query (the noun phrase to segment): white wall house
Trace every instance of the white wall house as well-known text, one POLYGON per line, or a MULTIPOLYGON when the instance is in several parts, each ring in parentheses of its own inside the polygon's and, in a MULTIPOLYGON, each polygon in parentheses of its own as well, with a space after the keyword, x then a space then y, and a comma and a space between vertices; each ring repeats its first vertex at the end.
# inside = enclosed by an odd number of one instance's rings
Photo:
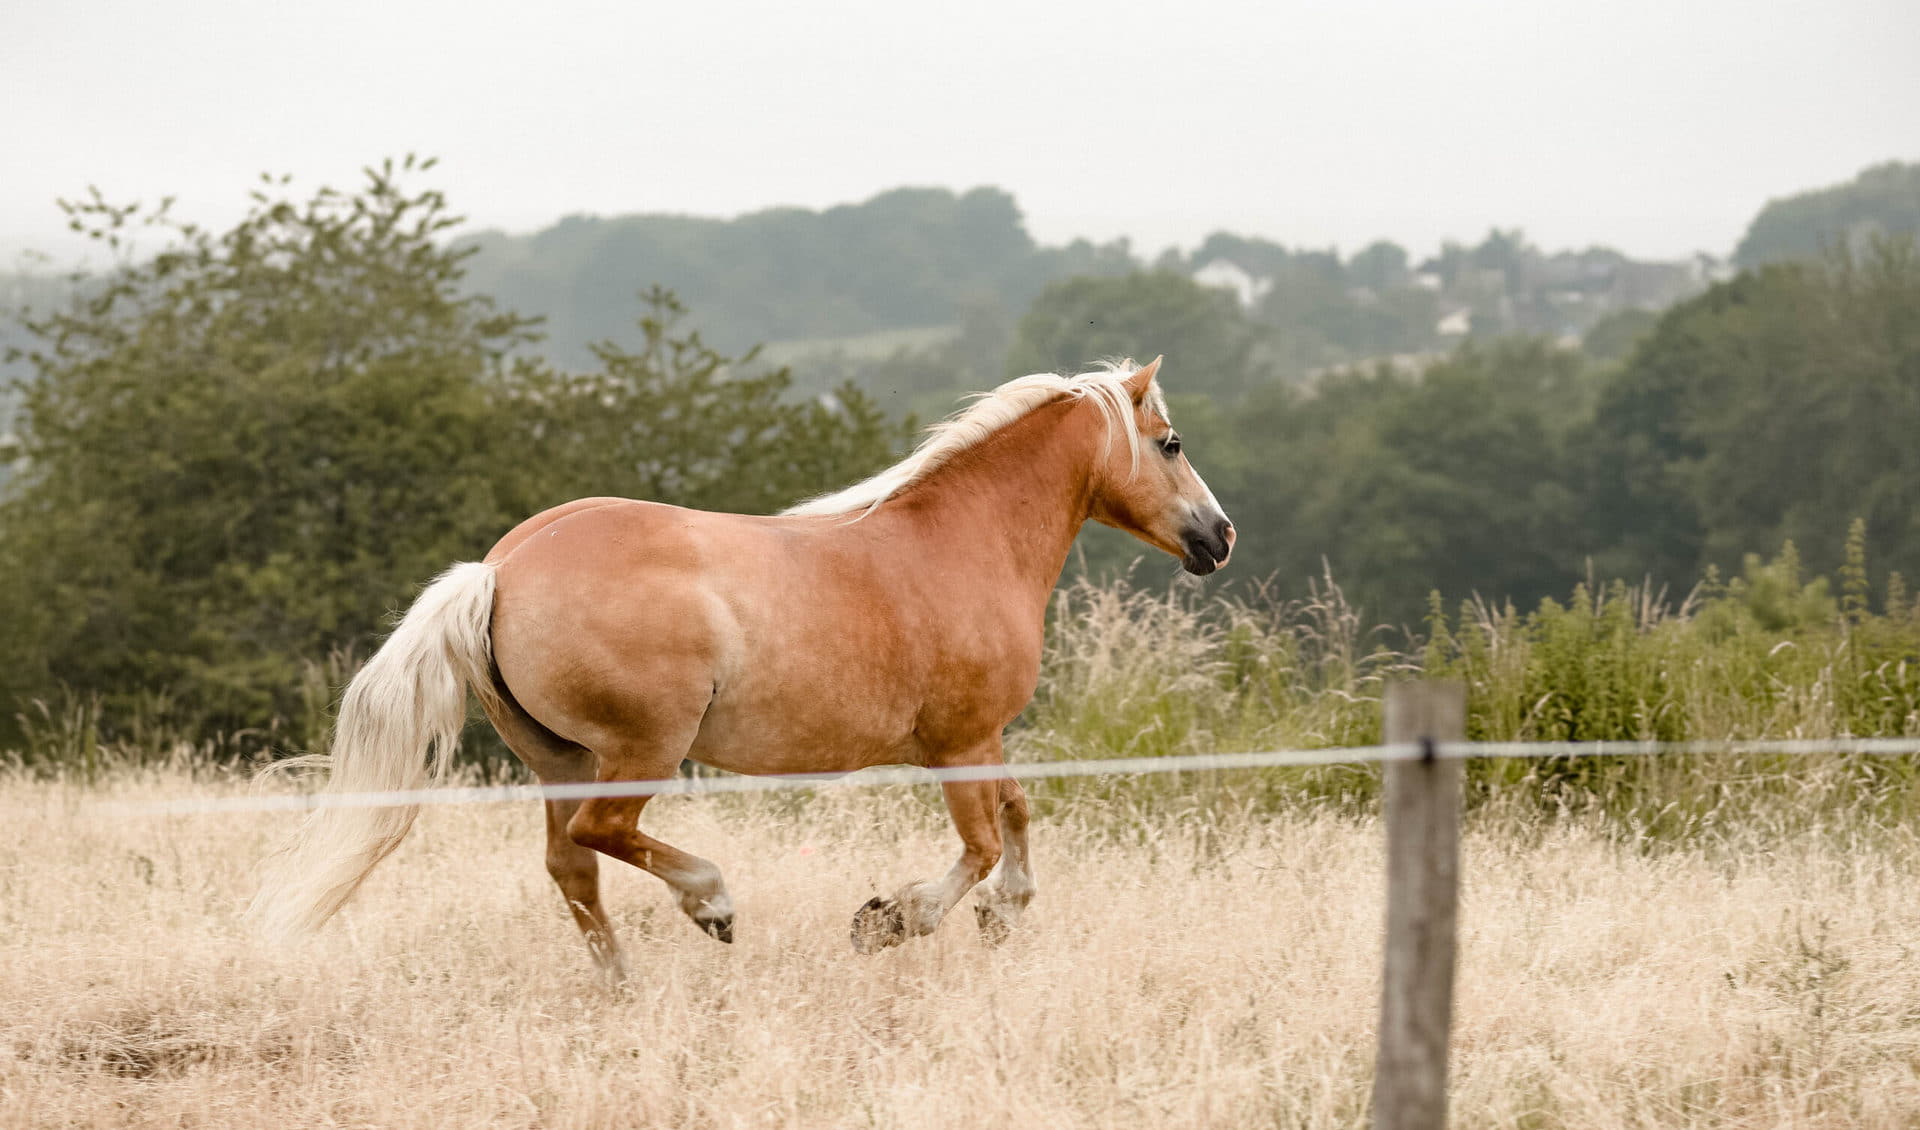
POLYGON ((1232 291, 1242 309, 1252 309, 1271 289, 1273 280, 1256 276, 1229 259, 1215 258, 1193 272, 1192 279, 1202 286, 1232 291))

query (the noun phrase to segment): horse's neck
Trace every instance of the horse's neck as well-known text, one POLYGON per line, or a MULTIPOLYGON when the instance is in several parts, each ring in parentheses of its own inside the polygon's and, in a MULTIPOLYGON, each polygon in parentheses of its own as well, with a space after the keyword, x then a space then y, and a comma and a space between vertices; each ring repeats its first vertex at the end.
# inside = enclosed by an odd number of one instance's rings
POLYGON ((1042 605, 1058 580, 1075 538, 1090 513, 1094 462, 1099 450, 1098 421, 1084 401, 1047 405, 1010 424, 940 468, 902 497, 924 552, 986 563, 982 566, 1004 575, 991 579, 1030 593, 1042 605))

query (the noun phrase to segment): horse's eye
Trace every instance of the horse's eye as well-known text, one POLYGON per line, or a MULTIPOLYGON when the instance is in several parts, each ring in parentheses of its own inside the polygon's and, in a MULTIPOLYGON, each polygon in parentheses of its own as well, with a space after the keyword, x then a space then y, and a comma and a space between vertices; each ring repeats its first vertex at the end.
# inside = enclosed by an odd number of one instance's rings
POLYGON ((1180 452, 1182 447, 1181 440, 1177 433, 1171 433, 1161 441, 1160 446, 1163 454, 1170 458, 1177 456, 1180 452))

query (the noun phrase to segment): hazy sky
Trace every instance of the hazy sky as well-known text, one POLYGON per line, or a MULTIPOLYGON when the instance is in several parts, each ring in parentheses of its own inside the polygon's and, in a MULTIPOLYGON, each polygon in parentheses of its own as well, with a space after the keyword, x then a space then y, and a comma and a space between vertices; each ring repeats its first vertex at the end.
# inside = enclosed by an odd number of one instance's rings
POLYGON ((1726 250, 1768 197, 1846 179, 1870 162, 1920 158, 1920 4, 1912 0, 1662 0, 1646 3, 1129 3, 1113 0, 942 3, 500 3, 4 0, 0 12, 0 255, 31 247, 71 256, 53 200, 95 183, 116 200, 176 194, 187 217, 222 224, 238 216, 255 173, 292 172, 302 183, 350 183, 364 163, 413 150, 443 159, 434 180, 476 224, 529 230, 572 212, 672 211, 722 215, 778 204, 832 205, 902 184, 1007 187, 1041 240, 1128 235, 1147 253, 1221 228, 1349 251, 1382 235, 1427 252, 1445 237, 1476 239, 1492 225, 1518 226, 1547 247, 1604 243, 1647 258, 1726 250))

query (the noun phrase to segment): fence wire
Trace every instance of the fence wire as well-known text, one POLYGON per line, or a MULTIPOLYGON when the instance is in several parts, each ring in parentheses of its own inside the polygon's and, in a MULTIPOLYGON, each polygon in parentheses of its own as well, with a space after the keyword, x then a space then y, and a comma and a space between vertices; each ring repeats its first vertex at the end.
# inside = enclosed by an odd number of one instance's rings
POLYGON ((533 800, 567 800, 855 788, 1007 779, 1024 780, 1359 765, 1433 757, 1448 759, 1531 759, 1720 754, 1797 756, 1828 753, 1897 756, 1920 754, 1920 738, 1860 738, 1816 740, 1706 741, 1470 742, 1402 743, 1355 747, 1033 762, 951 767, 881 766, 848 772, 756 776, 700 775, 648 780, 488 786, 453 786, 366 792, 328 791, 192 798, 127 804, 136 811, 177 814, 470 804, 533 800))

